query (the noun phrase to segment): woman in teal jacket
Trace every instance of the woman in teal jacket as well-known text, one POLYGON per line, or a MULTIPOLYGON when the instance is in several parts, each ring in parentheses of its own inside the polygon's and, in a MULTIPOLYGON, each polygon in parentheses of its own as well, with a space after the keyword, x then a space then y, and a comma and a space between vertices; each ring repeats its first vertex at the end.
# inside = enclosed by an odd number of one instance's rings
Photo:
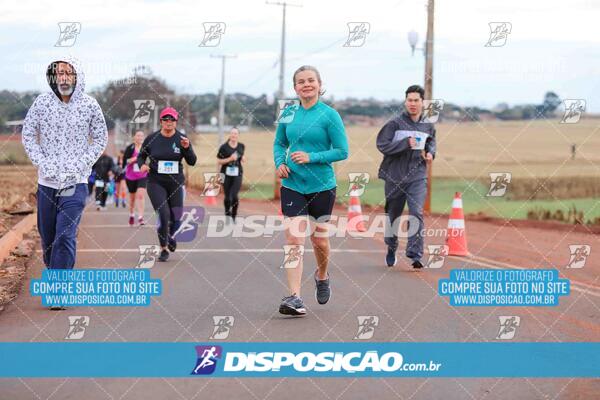
POLYGON ((335 202, 336 190, 336 181, 332 163, 348 158, 348 144, 343 123, 340 116, 334 109, 320 101, 322 81, 318 70, 311 66, 301 66, 293 75, 294 89, 299 98, 299 104, 290 105, 283 110, 279 119, 273 149, 277 175, 282 179, 281 196, 281 210, 286 219, 286 237, 289 251, 284 262, 288 280, 289 294, 283 299, 279 309, 280 313, 290 315, 306 315, 306 309, 300 295, 303 266, 303 251, 299 251, 304 244, 308 217, 315 221, 315 228, 310 235, 316 257, 317 269, 314 274, 317 303, 326 304, 331 296, 329 277, 327 270, 329 254, 329 237, 326 223, 329 219, 335 202))

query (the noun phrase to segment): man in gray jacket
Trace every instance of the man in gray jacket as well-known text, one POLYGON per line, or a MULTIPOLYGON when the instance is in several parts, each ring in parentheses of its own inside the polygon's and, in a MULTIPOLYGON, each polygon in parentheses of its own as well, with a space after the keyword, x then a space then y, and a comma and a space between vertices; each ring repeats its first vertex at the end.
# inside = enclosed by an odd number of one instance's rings
POLYGON ((388 249, 386 256, 386 264, 392 268, 396 263, 396 252, 398 244, 397 226, 397 220, 402 214, 405 204, 408 203, 409 215, 409 235, 405 254, 410 259, 413 268, 424 268, 421 260, 423 253, 423 242, 422 231, 424 227, 423 218, 423 210, 427 189, 427 162, 434 159, 436 150, 435 129, 432 123, 426 121, 423 117, 423 106, 424 92, 423 88, 417 85, 412 85, 405 92, 405 111, 385 124, 377 135, 377 147, 384 157, 379 169, 379 178, 385 180, 385 209, 389 222, 386 226, 385 239, 388 249), (418 227, 410 226, 417 223, 418 227))
POLYGON ((105 148, 107 141, 107 128, 102 111, 96 100, 84 93, 85 83, 83 71, 75 59, 65 58, 51 63, 47 68, 46 77, 51 90, 38 96, 27 113, 22 132, 22 139, 24 147, 33 164, 38 168, 38 190, 37 194, 38 226, 42 244, 43 260, 46 267, 52 269, 72 269, 75 263, 77 230, 87 195, 87 182, 93 165, 105 148))

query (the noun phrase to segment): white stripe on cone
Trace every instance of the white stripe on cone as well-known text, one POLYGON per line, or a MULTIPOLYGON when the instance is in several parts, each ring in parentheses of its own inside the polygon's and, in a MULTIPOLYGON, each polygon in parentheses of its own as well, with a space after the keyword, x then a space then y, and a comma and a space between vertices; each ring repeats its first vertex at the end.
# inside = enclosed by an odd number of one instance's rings
POLYGON ((463 219, 449 219, 448 224, 448 228, 451 229, 465 229, 465 224, 463 219))

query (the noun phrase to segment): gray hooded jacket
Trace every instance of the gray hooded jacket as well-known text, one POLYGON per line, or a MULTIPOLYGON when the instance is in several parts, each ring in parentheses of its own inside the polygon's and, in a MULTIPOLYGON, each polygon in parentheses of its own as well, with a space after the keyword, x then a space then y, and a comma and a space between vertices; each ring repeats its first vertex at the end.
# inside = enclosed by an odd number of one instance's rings
POLYGON ((84 93, 85 85, 85 76, 81 67, 76 59, 68 57, 59 61, 68 63, 74 68, 76 75, 76 85, 68 103, 62 101, 57 88, 54 64, 48 66, 47 77, 51 91, 38 96, 27 113, 22 130, 22 142, 31 161, 38 169, 38 184, 57 189, 79 183, 87 183, 93 165, 106 147, 107 139, 107 128, 101 108, 95 99, 84 93))
POLYGON ((380 166, 378 176, 381 179, 397 184, 404 184, 426 178, 426 162, 421 155, 421 151, 411 149, 408 143, 408 136, 414 136, 416 132, 425 133, 429 135, 425 143, 425 152, 430 152, 435 159, 436 147, 436 131, 433 124, 429 122, 425 122, 421 119, 415 123, 405 111, 403 113, 387 122, 381 129, 378 134, 376 143, 378 150, 384 155, 383 160, 380 166))

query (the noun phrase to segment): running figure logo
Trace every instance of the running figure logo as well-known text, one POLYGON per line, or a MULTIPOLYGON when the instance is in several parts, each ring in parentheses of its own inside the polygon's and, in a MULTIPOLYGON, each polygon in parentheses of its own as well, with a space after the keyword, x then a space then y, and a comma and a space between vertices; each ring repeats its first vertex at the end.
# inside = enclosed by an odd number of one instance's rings
POLYGON ((423 112, 423 122, 430 123, 437 123, 444 106, 444 101, 441 99, 434 99, 430 100, 423 100, 424 107, 423 112))
POLYGON ((491 179, 490 187, 486 196, 489 197, 501 197, 505 194, 510 183, 513 175, 509 172, 502 172, 500 173, 490 173, 490 181, 491 179))
POLYGON ((85 329, 89 326, 90 316, 69 316, 69 329, 67 334, 65 338, 67 340, 75 340, 82 339, 85 333, 85 329))
POLYGON ((199 225, 201 224, 204 218, 204 207, 186 206, 179 210, 174 210, 175 213, 181 212, 180 224, 172 236, 178 241, 183 242, 190 242, 194 240, 197 234, 199 225))
POLYGON ((503 340, 510 340, 514 338, 516 332, 516 328, 520 325, 520 316, 499 316, 500 323, 500 327, 499 332, 496 339, 503 340))
POLYGON ((132 119, 131 123, 141 123, 139 124, 147 123, 149 120, 151 115, 155 108, 155 100, 141 99, 142 100, 133 100, 135 109, 134 115, 132 119))
POLYGON ((359 47, 363 46, 366 41, 366 37, 370 32, 370 23, 366 22, 349 22, 347 24, 349 32, 348 37, 343 47, 359 47))
POLYGON ((562 124, 571 124, 579 122, 582 115, 586 109, 586 100, 582 99, 566 99, 562 102, 564 103, 565 111, 563 117, 560 122, 562 124))
POLYGON ((219 45, 222 36, 225 32, 226 24, 223 22, 203 22, 204 32, 204 36, 199 46, 200 47, 215 47, 219 45))
POLYGON ((195 367, 191 374, 192 375, 206 375, 211 374, 215 371, 217 364, 217 359, 221 359, 222 355, 222 346, 196 346, 197 358, 197 362, 195 367))
POLYGON ((201 196, 215 197, 219 195, 221 186, 224 182, 225 178, 225 173, 203 173, 204 177, 205 183, 201 196))
POLYGON ((358 329, 357 333, 354 337, 355 340, 367 340, 372 338, 374 334, 375 329, 378 325, 379 321, 379 316, 357 316, 358 322, 358 329))
POLYGON ((484 47, 501 47, 505 45, 507 41, 508 36, 512 30, 512 24, 509 22, 489 22, 490 32, 490 37, 484 47))
POLYGON ((159 254, 159 245, 139 245, 139 257, 138 262, 136 268, 143 268, 148 269, 153 267, 159 254))
POLYGON ((591 247, 590 245, 574 244, 576 245, 569 245, 570 253, 570 258, 566 268, 572 268, 574 269, 583 268, 586 262, 588 256, 590 255, 591 247))
POLYGON ((448 245, 427 245, 429 256, 425 268, 437 269, 443 267, 445 260, 445 258, 448 254, 449 249, 448 245))
POLYGON ((230 331, 233 326, 235 320, 233 316, 212 316, 214 324, 213 332, 209 339, 219 340, 223 340, 228 338, 230 331))
POLYGON ((365 172, 359 173, 348 173, 349 179, 349 188, 345 195, 345 196, 358 197, 363 195, 367 184, 369 183, 370 177, 369 173, 365 172))
POLYGON ((81 31, 81 22, 58 22, 60 32, 59 37, 57 41, 54 46, 57 47, 71 47, 75 44, 77 36, 81 31))
POLYGON ((275 123, 291 123, 293 120, 296 112, 299 108, 299 100, 295 99, 281 99, 283 100, 278 100, 278 104, 279 108, 278 115, 275 123))
POLYGON ((284 253, 284 260, 282 265, 280 268, 290 269, 297 268, 301 259, 302 259, 304 252, 304 245, 283 245, 284 253))

